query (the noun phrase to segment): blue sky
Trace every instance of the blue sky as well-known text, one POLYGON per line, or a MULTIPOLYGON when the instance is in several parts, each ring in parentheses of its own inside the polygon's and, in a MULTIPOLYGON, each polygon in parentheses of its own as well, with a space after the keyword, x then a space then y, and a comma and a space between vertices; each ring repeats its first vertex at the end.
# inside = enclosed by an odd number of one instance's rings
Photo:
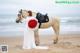
POLYGON ((77 5, 58 5, 53 2, 56 0, 0 0, 0 14, 17 14, 18 10, 23 9, 30 9, 31 10, 36 11, 39 12, 37 11, 44 13, 48 13, 56 16, 60 15, 58 16, 80 16, 80 5, 75 4, 77 5))

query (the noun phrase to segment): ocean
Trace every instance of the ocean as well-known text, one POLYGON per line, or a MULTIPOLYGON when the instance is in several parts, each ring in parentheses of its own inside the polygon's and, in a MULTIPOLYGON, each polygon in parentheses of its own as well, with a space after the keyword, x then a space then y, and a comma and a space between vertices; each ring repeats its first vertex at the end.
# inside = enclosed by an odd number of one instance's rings
MULTIPOLYGON (((17 15, 12 15, 8 14, 10 15, 5 14, 7 15, 3 14, 5 15, 0 15, 0 36, 20 36, 24 35, 23 29, 24 25, 25 24, 20 23, 22 24, 19 24, 15 22, 17 17, 17 15)), ((60 34, 79 34, 80 30, 80 17, 60 17, 60 34)), ((49 34, 47 35, 55 34, 54 31, 54 29, 53 31, 51 26, 50 28, 44 29, 40 29, 39 32, 40 35, 46 35, 49 34), (45 33, 44 34, 44 32, 45 32, 45 33)))

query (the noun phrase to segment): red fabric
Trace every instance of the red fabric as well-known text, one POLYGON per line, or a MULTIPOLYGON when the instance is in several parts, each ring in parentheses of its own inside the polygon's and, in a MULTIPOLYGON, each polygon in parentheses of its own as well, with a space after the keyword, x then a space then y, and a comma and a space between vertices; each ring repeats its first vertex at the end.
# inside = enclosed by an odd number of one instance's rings
POLYGON ((37 21, 35 20, 30 20, 28 23, 28 27, 31 28, 35 28, 37 25, 37 21))

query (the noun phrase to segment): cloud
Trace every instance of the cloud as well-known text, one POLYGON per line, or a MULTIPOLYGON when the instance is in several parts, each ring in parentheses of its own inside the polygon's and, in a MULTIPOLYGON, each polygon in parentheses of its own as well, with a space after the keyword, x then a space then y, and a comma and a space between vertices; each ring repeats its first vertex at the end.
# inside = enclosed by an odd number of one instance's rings
POLYGON ((56 16, 60 15, 65 16, 70 15, 68 16, 72 15, 71 16, 73 15, 78 16, 80 13, 80 6, 78 5, 58 5, 54 4, 54 0, 0 0, 0 7, 1 5, 0 10, 0 14, 4 13, 2 14, 6 13, 4 14, 9 13, 15 13, 13 14, 18 13, 16 12, 20 9, 29 9, 34 11, 38 11, 43 13, 47 13, 46 12, 56 16))
POLYGON ((49 0, 39 0, 41 1, 35 0, 6 0, 8 1, 4 0, 2 1, 0 1, 0 7, 1 5, 0 10, 1 11, 5 11, 6 12, 12 10, 14 13, 14 11, 22 8, 23 9, 29 9, 39 11, 44 11, 50 8, 48 7, 51 6, 49 2, 49 0))

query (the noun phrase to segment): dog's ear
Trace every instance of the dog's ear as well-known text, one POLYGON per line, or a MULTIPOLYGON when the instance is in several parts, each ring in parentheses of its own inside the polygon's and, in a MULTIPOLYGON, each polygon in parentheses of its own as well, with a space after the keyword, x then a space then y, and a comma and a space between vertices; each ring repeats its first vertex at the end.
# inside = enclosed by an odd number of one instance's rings
POLYGON ((28 12, 30 17, 31 15, 32 17, 32 11, 29 10, 28 12))

